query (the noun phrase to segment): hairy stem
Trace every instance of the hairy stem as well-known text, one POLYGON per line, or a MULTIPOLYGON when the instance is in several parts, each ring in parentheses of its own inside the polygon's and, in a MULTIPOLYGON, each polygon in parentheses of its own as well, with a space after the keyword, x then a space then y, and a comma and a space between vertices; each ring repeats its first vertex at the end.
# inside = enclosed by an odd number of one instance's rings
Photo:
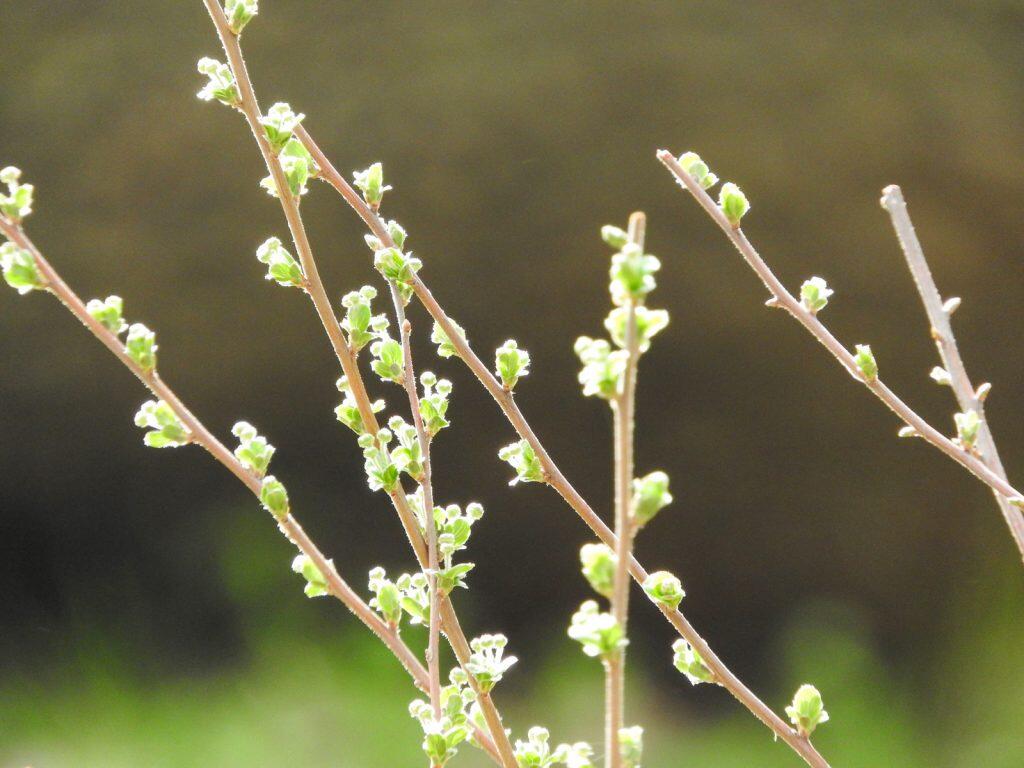
MULTIPOLYGON (((962 448, 932 426, 907 405, 878 378, 866 380, 860 372, 853 355, 841 344, 813 313, 809 312, 783 285, 753 247, 741 229, 732 226, 713 200, 683 168, 668 150, 659 150, 657 156, 677 180, 697 201, 724 233, 762 281, 772 295, 769 305, 784 309, 818 340, 855 379, 863 384, 919 436, 961 465, 1010 502, 1024 502, 1024 496, 979 458, 962 448)), ((1024 541, 1020 552, 1024 559, 1024 541)))
MULTIPOLYGON (((494 376, 458 331, 422 279, 415 275, 411 284, 420 301, 451 341, 458 355, 496 402, 519 436, 533 448, 541 464, 548 485, 555 489, 599 539, 613 550, 617 550, 618 538, 561 472, 535 434, 511 395, 494 376)), ((661 607, 662 612, 678 633, 694 647, 715 676, 715 680, 809 764, 815 768, 827 768, 828 764, 807 739, 796 732, 732 673, 680 611, 661 607)), ((295 132, 312 156, 320 169, 320 177, 335 189, 386 247, 394 246, 385 224, 335 168, 307 131, 300 125, 295 132)), ((634 580, 641 585, 649 574, 634 557, 629 557, 629 570, 634 580)))
MULTIPOLYGON (((962 412, 975 411, 981 422, 977 440, 979 452, 982 460, 988 468, 1006 482, 1007 477, 986 419, 984 408, 984 396, 979 394, 971 382, 960 354, 950 321, 952 310, 947 310, 935 283, 910 217, 900 188, 894 184, 885 188, 881 200, 882 207, 889 213, 898 239, 931 325, 931 334, 936 344, 943 366, 949 374, 951 387, 962 412)), ((1024 514, 997 491, 993 491, 997 503, 1018 548, 1024 557, 1024 514)))
MULTIPOLYGON (((334 315, 319 275, 298 207, 298 201, 290 195, 288 185, 279 162, 272 152, 264 131, 259 121, 260 111, 237 37, 231 30, 219 0, 203 0, 213 22, 236 80, 241 101, 240 108, 256 140, 268 169, 272 175, 307 282, 307 289, 344 372, 349 379, 352 395, 357 404, 366 430, 375 435, 379 429, 358 365, 345 340, 343 331, 334 315)), ((517 768, 512 747, 490 694, 478 697, 489 726, 498 761, 505 768, 517 768)), ((417 528, 414 516, 406 501, 404 492, 399 489, 391 498, 421 567, 428 568, 429 560, 424 541, 417 528)), ((446 596, 440 610, 442 626, 462 667, 468 662, 470 650, 449 600, 446 596)), ((476 686, 473 676, 467 673, 472 685, 476 686)), ((296 131, 300 139, 304 132, 296 131)))

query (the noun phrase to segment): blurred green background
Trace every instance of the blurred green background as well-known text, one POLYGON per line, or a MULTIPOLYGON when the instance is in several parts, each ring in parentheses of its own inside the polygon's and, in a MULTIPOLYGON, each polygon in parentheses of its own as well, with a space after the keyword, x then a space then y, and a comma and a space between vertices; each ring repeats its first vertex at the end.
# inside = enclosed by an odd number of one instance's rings
MULTIPOLYGON (((652 305, 668 307, 673 321, 643 360, 640 383, 638 471, 667 470, 677 500, 637 541, 640 559, 684 579, 687 613, 736 672, 778 710, 805 680, 819 685, 833 719, 815 740, 836 766, 1024 766, 1024 584, 1019 560, 987 489, 923 443, 895 439, 897 424, 790 319, 763 309, 764 288, 654 158, 655 148, 697 149, 722 177, 740 182, 754 205, 744 227, 788 286, 817 273, 837 289, 826 321, 844 343, 871 342, 887 382, 936 425, 952 430, 953 398, 926 378, 936 360, 923 313, 878 197, 884 184, 900 182, 942 291, 965 299, 954 325, 972 376, 995 383, 988 413, 1011 477, 1023 477, 1024 217, 1024 2, 530 2, 330 3, 266 0, 244 44, 262 105, 289 100, 341 170, 382 160, 391 185, 385 211, 407 227, 427 281, 482 355, 514 336, 535 360, 518 400, 563 469, 599 512, 610 510, 610 419, 604 404, 579 396, 572 340, 599 333, 607 305, 607 256, 597 228, 641 208, 649 214, 648 247, 664 261, 652 305)), ((417 726, 405 713, 413 691, 397 666, 335 602, 306 600, 288 564, 293 553, 249 495, 200 450, 146 451, 130 418, 146 394, 54 301, 2 292, 0 306, 0 766, 419 766, 417 726)), ((307 301, 265 282, 253 251, 267 236, 287 234, 278 206, 258 186, 262 162, 240 118, 197 99, 196 59, 219 51, 201 2, 0 3, 0 164, 17 163, 38 189, 29 233, 82 296, 124 295, 128 316, 158 330, 163 374, 208 425, 224 438, 237 418, 250 419, 279 446, 274 471, 288 483, 298 517, 360 590, 371 565, 407 570, 413 564, 387 500, 366 490, 358 447, 334 418, 336 364, 307 301)), ((601 672, 564 634, 571 613, 588 594, 576 564, 586 529, 552 492, 538 486, 507 488, 508 470, 494 455, 513 433, 462 366, 435 358, 422 308, 411 308, 417 361, 454 380, 453 425, 436 442, 436 491, 441 502, 481 500, 488 512, 472 538, 472 591, 456 597, 468 632, 505 631, 520 662, 497 694, 516 737, 542 722, 557 741, 600 740, 601 672)), ((720 689, 692 688, 669 667, 671 629, 639 599, 633 614, 628 720, 646 725, 647 766, 793 766, 799 761, 720 689)), ((376 280, 358 221, 326 187, 316 186, 302 207, 331 297, 376 280)), ((374 385, 395 410, 403 406, 397 388, 374 385)), ((459 764, 482 765, 479 755, 464 749, 459 764)))

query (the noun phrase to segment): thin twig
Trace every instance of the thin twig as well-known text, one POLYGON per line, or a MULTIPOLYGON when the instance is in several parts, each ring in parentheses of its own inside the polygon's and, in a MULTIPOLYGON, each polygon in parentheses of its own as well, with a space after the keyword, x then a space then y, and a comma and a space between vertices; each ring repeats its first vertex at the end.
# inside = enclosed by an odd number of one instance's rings
MULTIPOLYGON (((634 415, 639 348, 637 330, 637 301, 631 297, 626 299, 625 347, 627 358, 623 379, 623 392, 611 402, 614 413, 615 532, 617 539, 615 554, 615 570, 611 603, 613 614, 625 638, 628 629, 629 581, 628 563, 631 556, 635 532, 632 507, 631 488, 634 473, 634 415)), ((611 655, 606 662, 606 754, 605 759, 607 768, 619 768, 622 762, 620 743, 620 731, 624 727, 626 650, 623 646, 611 655)), ((629 239, 643 250, 646 218, 642 212, 635 212, 629 219, 629 239)))
MULTIPOLYGON (((219 0, 203 0, 213 22, 239 89, 240 108, 256 140, 267 167, 273 178, 307 282, 307 289, 344 372, 349 380, 352 395, 360 412, 364 426, 370 434, 377 435, 379 428, 359 368, 345 340, 343 332, 334 314, 320 278, 299 210, 297 200, 289 194, 289 187, 279 162, 272 152, 264 131, 259 121, 260 111, 237 37, 231 30, 219 0)), ((481 693, 473 676, 467 672, 470 683, 477 693, 477 700, 485 717, 498 755, 497 760, 505 768, 516 768, 516 762, 510 742, 490 693, 481 693)), ((403 491, 399 489, 390 496, 422 569, 429 567, 429 555, 403 491)), ((441 603, 440 615, 442 627, 463 670, 469 661, 470 648, 448 596, 441 603)), ((302 132, 295 132, 301 138, 302 132)))
MULTIPOLYGON (((840 343, 815 315, 806 309, 784 286, 756 251, 741 229, 732 226, 713 200, 667 150, 659 150, 657 156, 677 180, 697 201, 725 234, 773 295, 768 304, 786 310, 819 341, 855 379, 863 384, 919 436, 961 465, 1013 504, 1017 499, 1024 503, 1024 496, 1005 479, 992 470, 980 459, 964 449, 933 427, 907 405, 878 378, 867 380, 860 372, 853 355, 840 343)), ((1024 545, 1020 552, 1024 558, 1024 545)))
POLYGON ((435 718, 441 719, 439 646, 440 620, 437 580, 439 570, 436 525, 433 512, 434 507, 431 474, 430 438, 424 427, 416 384, 411 348, 411 323, 405 318, 404 304, 394 281, 388 282, 400 331, 404 365, 403 378, 422 456, 423 477, 419 484, 422 491, 422 501, 424 512, 423 526, 427 546, 428 560, 426 572, 429 592, 429 621, 427 659, 430 682, 430 699, 435 718))
MULTIPOLYGON (((512 396, 493 375, 456 328, 419 275, 413 277, 411 284, 418 298, 452 343, 458 355, 496 402, 519 436, 529 444, 537 456, 548 484, 555 489, 599 539, 613 550, 617 550, 617 537, 559 470, 519 409, 512 396)), ((680 611, 658 606, 663 614, 680 635, 694 647, 721 685, 810 765, 816 768, 828 768, 828 764, 807 739, 797 733, 733 674, 680 611)), ((319 177, 335 189, 387 248, 394 245, 385 224, 336 169, 305 128, 300 125, 295 132, 312 156, 320 171, 319 177)), ((629 570, 635 581, 641 585, 649 574, 634 557, 629 557, 629 570)))
MULTIPOLYGON (((993 472, 1005 481, 1007 477, 985 416, 984 403, 985 390, 977 390, 970 381, 952 329, 950 317, 959 301, 947 308, 937 288, 908 212, 901 190, 897 185, 885 187, 880 203, 890 215, 893 225, 931 326, 931 334, 936 344, 942 363, 950 378, 950 385, 962 412, 974 411, 979 416, 980 424, 977 441, 981 459, 993 472)), ((1024 514, 999 493, 994 491, 995 498, 1019 550, 1024 554, 1024 514)))

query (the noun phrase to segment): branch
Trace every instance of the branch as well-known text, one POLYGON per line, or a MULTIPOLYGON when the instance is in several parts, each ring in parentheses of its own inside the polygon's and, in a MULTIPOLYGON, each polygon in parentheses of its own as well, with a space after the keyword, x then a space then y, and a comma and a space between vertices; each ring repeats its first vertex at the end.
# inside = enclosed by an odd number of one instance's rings
MULTIPOLYGON (((189 431, 192 441, 203 448, 238 479, 255 497, 260 498, 261 479, 247 469, 233 453, 217 439, 185 405, 177 395, 155 371, 145 372, 126 351, 120 338, 89 313, 81 299, 64 281, 21 228, 0 217, 0 233, 31 254, 48 290, 127 368, 132 372, 153 395, 167 403, 189 431)), ((392 651, 420 689, 426 690, 428 686, 427 672, 396 632, 377 615, 340 576, 335 568, 315 545, 295 518, 290 514, 278 521, 279 529, 300 551, 311 559, 325 579, 331 594, 340 601, 392 651)))
MULTIPOLYGON (((931 325, 931 334, 935 342, 944 368, 949 374, 951 387, 962 412, 975 411, 980 421, 977 442, 981 459, 990 470, 1006 482, 1007 477, 985 417, 984 402, 989 387, 975 389, 970 380, 960 354, 950 321, 952 313, 960 303, 958 299, 952 304, 944 303, 936 286, 911 220, 900 187, 894 185, 884 188, 881 204, 888 212, 931 325)), ((1024 514, 999 493, 994 491, 995 498, 1019 550, 1024 554, 1024 514)))
POLYGON ((439 569, 436 525, 433 512, 434 508, 430 451, 430 438, 424 427, 416 384, 410 341, 411 325, 405 316, 404 305, 394 280, 388 282, 394 305, 397 323, 400 329, 404 368, 403 381, 409 400, 411 413, 416 430, 418 441, 423 458, 423 478, 419 484, 422 491, 422 501, 424 513, 424 528, 428 557, 426 573, 428 581, 430 614, 427 655, 430 684, 429 694, 435 718, 441 718, 439 647, 440 614, 438 608, 437 574, 439 569))
MULTIPOLYGON (((307 282, 306 287, 349 383, 365 427, 370 434, 377 435, 379 428, 360 371, 332 309, 320 278, 299 210, 298 201, 292 197, 281 165, 272 152, 259 118, 261 114, 237 37, 231 29, 219 0, 203 0, 212 20, 227 57, 238 87, 241 110, 256 140, 267 167, 272 176, 307 282)), ((467 676, 478 697, 478 701, 486 719, 497 755, 496 761, 505 768, 517 768, 513 750, 490 693, 479 691, 474 676, 467 671, 467 676)), ((422 570, 429 568, 429 557, 423 538, 417 529, 414 515, 409 507, 403 489, 399 489, 390 496, 422 570)), ((448 596, 441 603, 440 620, 460 665, 464 669, 469 660, 471 649, 458 621, 448 596)), ((300 137, 305 133, 296 129, 295 134, 300 137)))
MULTIPOLYGON (((640 355, 637 330, 636 299, 629 298, 626 304, 625 349, 628 355, 623 378, 623 392, 612 403, 614 414, 615 534, 617 538, 615 553, 615 570, 611 602, 612 612, 622 632, 624 638, 627 634, 629 594, 629 580, 628 565, 632 552, 635 530, 632 508, 631 488, 634 475, 634 423, 637 370, 640 355)), ((619 733, 624 726, 626 650, 622 648, 610 657, 606 664, 606 759, 607 768, 619 768, 622 762, 619 733)), ((636 212, 629 219, 629 234, 631 242, 644 249, 645 221, 644 213, 636 212)))
MULTIPOLYGON (((906 404, 878 378, 866 379, 861 373, 853 356, 831 333, 814 314, 808 311, 782 284, 738 227, 733 227, 717 205, 668 150, 659 150, 657 156, 678 181, 696 200, 725 234, 772 294, 769 305, 784 309, 806 328, 836 359, 854 379, 862 383, 920 437, 960 464, 1012 504, 1024 503, 1024 495, 991 469, 979 458, 962 448, 929 424, 906 404)), ((1024 545, 1020 552, 1024 558, 1024 545)))
MULTIPOLYGON (((561 472, 535 434, 513 399, 463 338, 420 277, 416 274, 411 282, 414 292, 428 312, 449 338, 458 355, 497 403, 515 430, 532 447, 540 462, 548 485, 555 489, 601 541, 615 551, 618 539, 561 472)), ((720 659, 680 611, 658 606, 679 634, 695 648, 715 677, 715 681, 724 687, 744 706, 814 768, 828 768, 828 764, 806 738, 798 734, 736 677, 720 659)), ((294 131, 320 168, 320 178, 332 186, 366 224, 370 231, 388 247, 394 246, 384 223, 335 168, 304 127, 300 125, 294 131)), ((629 559, 629 571, 637 583, 642 584, 649 574, 632 555, 629 559)))

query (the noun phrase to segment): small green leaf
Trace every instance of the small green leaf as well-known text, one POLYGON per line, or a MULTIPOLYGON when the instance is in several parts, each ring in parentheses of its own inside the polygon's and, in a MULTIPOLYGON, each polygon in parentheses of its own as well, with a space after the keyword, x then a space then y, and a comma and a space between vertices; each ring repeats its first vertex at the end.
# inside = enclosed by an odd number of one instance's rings
POLYGON ((270 146, 274 154, 280 153, 291 138, 294 130, 304 118, 305 114, 295 114, 288 103, 278 102, 269 109, 266 115, 260 118, 259 122, 263 127, 270 146))
POLYGON ((208 81, 196 96, 205 101, 211 101, 215 99, 223 104, 233 107, 238 107, 241 102, 234 75, 229 66, 214 59, 206 57, 199 60, 198 65, 198 72, 207 77, 208 81))
POLYGON ((119 335, 129 328, 123 317, 123 300, 117 296, 109 296, 104 300, 92 299, 86 305, 87 312, 107 329, 116 335, 119 335))
POLYGON ((6 195, 0 193, 0 214, 16 224, 23 219, 31 214, 34 194, 34 186, 30 184, 20 184, 21 170, 11 165, 0 170, 0 183, 7 185, 8 191, 6 195))
POLYGON ((263 436, 259 435, 255 427, 247 422, 241 421, 233 425, 232 432, 239 440, 239 446, 234 450, 234 454, 245 468, 260 478, 264 475, 276 450, 263 436))
POLYGON ((364 199, 374 211, 378 210, 385 192, 389 191, 392 187, 384 185, 383 180, 382 163, 376 162, 365 170, 354 173, 354 184, 363 194, 364 199))
POLYGON ((855 362, 861 374, 866 382, 871 383, 877 379, 878 372, 878 368, 870 346, 857 344, 855 348, 856 352, 854 356, 855 362))
POLYGON ((526 350, 519 349, 516 341, 509 339, 496 351, 496 371, 502 382, 505 389, 509 391, 513 390, 520 378, 529 374, 530 356, 526 350))
POLYGON ((679 163, 687 173, 691 175, 701 188, 706 190, 715 185, 718 181, 718 177, 710 171, 708 166, 700 157, 697 153, 691 151, 685 153, 678 158, 679 163))
POLYGON ((498 454, 500 459, 509 463, 516 472, 516 476, 509 484, 514 485, 520 482, 546 482, 542 465, 533 448, 524 440, 520 440, 501 449, 498 454))
POLYGON ((821 695, 813 685, 805 684, 798 689, 791 705, 786 707, 786 712, 794 726, 801 735, 808 736, 813 733, 817 726, 828 721, 829 717, 823 706, 821 695))
POLYGON ((801 287, 801 302, 804 308, 812 314, 816 314, 828 304, 829 298, 833 295, 834 291, 828 288, 826 281, 822 278, 818 277, 813 277, 803 283, 801 287))
POLYGON ((664 507, 672 502, 673 498, 669 491, 669 478, 667 474, 661 471, 656 471, 633 481, 632 507, 635 520, 638 526, 645 526, 664 507))
POLYGON ((657 571, 649 575, 642 585, 644 590, 654 602, 667 607, 673 610, 677 609, 685 594, 679 579, 668 571, 657 571))
MULTIPOLYGON (((294 572, 303 576, 307 582, 304 592, 308 598, 330 595, 329 586, 323 574, 309 556, 302 554, 295 556, 291 567, 294 572)), ((327 562, 333 567, 333 560, 328 560, 327 562)))
POLYGON ((685 675, 692 685, 715 682, 715 676, 706 665, 698 651, 691 646, 685 639, 679 639, 671 646, 674 653, 673 663, 678 670, 685 675))
POLYGON ((145 375, 151 373, 156 369, 156 353, 159 347, 155 342, 155 333, 151 331, 144 325, 136 322, 129 327, 124 350, 145 375))
POLYGON ((955 413, 954 418, 957 431, 957 441, 960 446, 966 450, 971 451, 975 450, 978 435, 981 425, 981 421, 977 412, 972 409, 964 413, 955 413))
POLYGON ((240 35, 244 28, 258 13, 258 0, 226 0, 225 5, 225 11, 230 28, 235 35, 240 35))
POLYGON ((620 626, 612 614, 600 612, 597 602, 590 600, 583 603, 578 611, 573 615, 568 632, 569 637, 581 643, 584 653, 589 656, 607 658, 626 646, 627 642, 620 626))
POLYGON ((582 546, 580 553, 580 558, 583 574, 594 591, 607 598, 611 598, 614 590, 614 581, 616 565, 615 555, 607 545, 600 543, 589 543, 582 546))
POLYGON ((742 219, 750 208, 749 202, 740 188, 732 182, 728 182, 722 185, 719 196, 719 208, 733 227, 738 228, 742 219))
POLYGON ((136 426, 149 430, 144 436, 144 445, 157 448, 185 446, 191 441, 191 434, 170 406, 162 400, 158 401, 149 400, 141 406, 134 419, 136 426))
MULTIPOLYGON (((431 336, 431 341, 438 346, 437 353, 440 357, 447 358, 458 355, 457 349, 452 342, 441 326, 435 321, 433 325, 431 336)), ((463 328, 453 321, 450 321, 463 341, 467 339, 463 328)))
POLYGON ((33 290, 45 289, 46 285, 38 269, 37 263, 30 252, 20 248, 11 242, 5 242, 0 248, 0 269, 6 282, 20 294, 24 295, 33 290))
POLYGON ((275 280, 281 286, 303 287, 305 283, 305 278, 300 265, 288 250, 284 246, 279 238, 271 237, 264 242, 257 250, 256 256, 259 261, 267 266, 266 280, 275 280))
POLYGON ((273 476, 267 476, 262 479, 260 494, 260 500, 266 510, 279 520, 283 520, 288 517, 290 510, 289 498, 285 486, 273 476))

